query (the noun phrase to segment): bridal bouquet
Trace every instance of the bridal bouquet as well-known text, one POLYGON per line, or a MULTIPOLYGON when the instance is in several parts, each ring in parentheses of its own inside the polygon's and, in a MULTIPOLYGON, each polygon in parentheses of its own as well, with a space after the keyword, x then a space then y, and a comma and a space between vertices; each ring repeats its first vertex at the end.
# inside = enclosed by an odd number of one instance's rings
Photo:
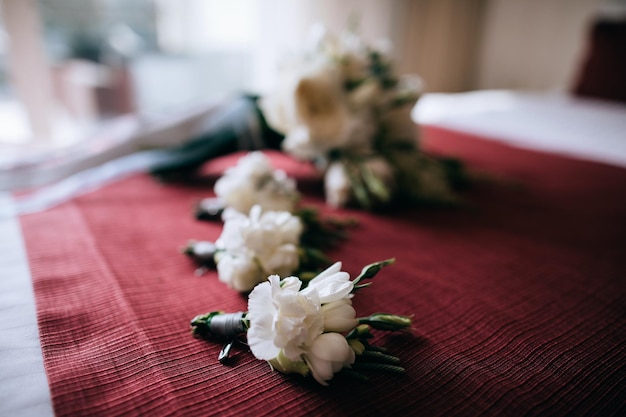
POLYGON ((352 32, 345 32, 338 36, 322 31, 317 31, 311 46, 293 59, 283 63, 277 88, 272 93, 261 99, 259 105, 270 127, 285 135, 282 145, 284 151, 298 158, 313 161, 325 172, 326 201, 333 206, 358 205, 364 208, 373 208, 400 199, 416 202, 449 203, 457 200, 453 189, 465 178, 459 162, 432 158, 419 151, 416 138, 417 128, 411 120, 410 113, 422 91, 421 79, 414 75, 399 76, 395 74, 387 48, 366 44, 352 32))
POLYGON ((273 369, 285 373, 297 373, 305 376, 310 374, 320 384, 327 385, 336 373, 341 371, 360 378, 366 378, 360 371, 373 370, 400 373, 404 372, 397 357, 387 354, 385 350, 368 342, 373 336, 370 329, 393 331, 408 329, 411 325, 411 317, 380 313, 358 318, 351 302, 355 292, 370 285, 361 281, 373 278, 383 267, 393 262, 393 259, 367 265, 354 280, 350 280, 350 274, 341 270, 342 265, 339 261, 307 282, 293 276, 282 278, 273 274, 253 289, 249 296, 247 312, 227 313, 217 311, 197 316, 191 321, 192 331, 195 336, 207 339, 227 339, 219 358, 221 362, 227 359, 231 348, 239 336, 245 335, 252 354, 258 359, 267 361, 273 369))
POLYGON ((260 152, 251 152, 240 159, 236 165, 228 169, 216 182, 214 188, 217 197, 201 200, 195 215, 202 219, 215 217, 219 214, 224 223, 222 233, 215 242, 191 241, 183 251, 203 267, 213 267, 217 269, 219 279, 230 287, 241 292, 247 292, 270 275, 286 276, 298 272, 305 278, 322 266, 326 266, 330 263, 321 250, 344 237, 344 228, 350 223, 333 219, 320 219, 315 210, 296 207, 299 197, 294 180, 283 171, 274 169, 266 156, 260 152))

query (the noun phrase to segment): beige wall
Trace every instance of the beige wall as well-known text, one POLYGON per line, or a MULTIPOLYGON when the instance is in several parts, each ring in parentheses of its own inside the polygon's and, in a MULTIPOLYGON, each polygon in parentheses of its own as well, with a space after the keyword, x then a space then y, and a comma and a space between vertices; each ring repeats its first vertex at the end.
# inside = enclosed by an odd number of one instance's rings
POLYGON ((625 0, 341 0, 263 0, 259 13, 260 30, 255 49, 257 74, 256 86, 267 86, 275 75, 276 64, 286 49, 295 48, 302 43, 309 28, 315 22, 322 22, 334 32, 346 28, 351 16, 358 16, 360 21, 359 32, 368 42, 384 37, 392 41, 398 70, 404 73, 417 73, 424 78, 427 91, 457 92, 478 89, 510 88, 517 89, 565 89, 569 87, 582 54, 588 23, 600 3, 625 0))
POLYGON ((554 89, 561 90, 568 89, 571 85, 583 53, 589 22, 601 1, 597 0, 488 0, 486 11, 482 47, 477 70, 478 76, 476 88, 483 89, 504 88, 549 90, 554 89))
POLYGON ((481 89, 565 90, 571 85, 584 50, 588 25, 599 5, 607 0, 403 0, 391 2, 397 14, 398 30, 394 38, 401 50, 399 63, 402 70, 419 73, 426 81, 427 91, 453 92, 481 89))
POLYGON ((475 52, 479 50, 487 0, 407 0, 393 2, 398 23, 393 38, 398 47, 398 69, 402 72, 416 72, 424 79, 427 91, 442 91, 451 92, 471 89, 476 82, 479 55, 475 52))

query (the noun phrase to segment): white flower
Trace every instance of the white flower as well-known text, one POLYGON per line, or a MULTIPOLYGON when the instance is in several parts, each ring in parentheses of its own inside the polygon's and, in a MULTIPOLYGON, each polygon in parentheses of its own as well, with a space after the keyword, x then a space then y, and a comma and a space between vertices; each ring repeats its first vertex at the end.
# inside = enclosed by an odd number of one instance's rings
POLYGON ((326 171, 324 181, 326 203, 333 207, 345 207, 351 198, 352 188, 351 183, 344 166, 342 162, 337 161, 330 164, 326 171))
POLYGON ((255 205, 248 216, 234 212, 230 212, 225 221, 222 233, 215 243, 219 253, 216 259, 219 279, 238 291, 248 291, 271 274, 288 275, 298 268, 299 264, 298 244, 303 227, 299 218, 286 211, 270 211, 262 212, 261 206, 255 205))
POLYGON ((292 276, 281 281, 277 275, 270 276, 267 282, 257 285, 250 294, 248 304, 248 343, 252 352, 257 358, 269 361, 275 369, 284 372, 306 372, 305 364, 319 383, 325 385, 332 378, 334 373, 354 362, 355 354, 343 335, 339 333, 351 330, 358 324, 355 311, 350 300, 352 287, 348 273, 340 271, 342 264, 338 262, 314 278, 306 289, 300 291, 302 284, 298 278, 292 276))
POLYGON ((350 280, 350 274, 341 270, 342 262, 336 262, 325 270, 309 281, 307 288, 302 291, 307 294, 316 292, 322 304, 330 303, 339 300, 352 298, 353 283, 350 280))
POLYGON ((276 274, 285 276, 293 272, 299 266, 298 244, 303 227, 299 218, 286 211, 270 211, 262 213, 260 206, 255 206, 250 212, 249 220, 241 224, 240 232, 247 248, 253 251, 261 266, 267 274, 276 274))
POLYGON ((248 221, 248 216, 237 211, 229 210, 227 215, 224 219, 223 231, 215 242, 215 244, 218 250, 229 252, 234 252, 240 250, 240 248, 245 248, 245 242, 242 235, 241 230, 248 221))
POLYGON ((259 277, 264 273, 251 255, 244 252, 238 254, 223 252, 218 254, 216 262, 219 280, 225 283, 235 290, 242 292, 248 291, 254 287, 259 281, 259 277))
POLYGON ((294 72, 285 76, 278 90, 261 100, 260 105, 268 122, 272 127, 285 135, 283 150, 300 159, 312 159, 316 156, 324 155, 330 150, 340 148, 369 148, 377 126, 369 110, 357 107, 351 109, 343 86, 344 78, 339 67, 333 62, 327 62, 322 66, 304 71, 293 70, 294 72))
POLYGON ((271 360, 277 357, 282 350, 285 357, 293 361, 301 361, 301 356, 313 342, 323 332, 323 317, 320 311, 321 306, 315 294, 304 294, 299 291, 302 282, 293 276, 280 281, 279 276, 273 275, 268 278, 268 282, 257 285, 250 294, 248 304, 248 318, 250 325, 247 333, 248 343, 252 352, 258 359, 271 360))
POLYGON ((317 337, 304 357, 316 381, 323 385, 328 385, 326 381, 332 379, 333 375, 344 367, 348 367, 355 362, 355 354, 345 338, 340 333, 324 333, 317 337))
POLYGON ((369 74, 369 63, 368 48, 363 42, 355 33, 348 31, 343 31, 337 36, 328 35, 323 39, 324 43, 321 47, 328 56, 340 64, 343 77, 347 80, 352 80, 357 81, 366 78, 369 74))
POLYGON ((319 155, 319 151, 311 139, 309 129, 303 125, 297 125, 290 131, 286 135, 282 143, 282 149, 287 153, 301 160, 312 160, 319 155))
POLYGON ((317 71, 303 76, 296 85, 294 93, 298 122, 307 126, 310 132, 311 139, 321 149, 331 149, 341 144, 349 115, 349 111, 346 105, 343 89, 342 78, 334 67, 324 67, 317 71))
POLYGON ((251 152, 239 160, 237 165, 226 170, 223 176, 216 181, 214 191, 219 198, 224 201, 225 205, 243 213, 248 213, 254 204, 258 204, 266 210, 279 210, 292 211, 298 198, 295 181, 280 170, 274 170, 268 158, 262 152, 251 152))
MULTIPOLYGON (((388 158, 395 145, 408 143, 415 145, 417 129, 410 116, 410 111, 423 90, 422 79, 416 75, 399 76, 394 73, 389 42, 366 44, 354 32, 348 31, 335 35, 318 26, 311 33, 308 44, 303 53, 282 69, 286 72, 278 77, 280 81, 276 90, 261 100, 260 106, 270 126, 285 135, 282 145, 284 151, 299 159, 314 160, 318 168, 326 169, 329 161, 341 156, 353 159, 349 166, 334 164, 327 170, 325 180, 327 202, 336 207, 341 207, 352 201, 369 208, 388 203, 396 190, 397 170, 390 167, 390 161, 383 161, 382 154, 388 158), (377 157, 362 163, 358 159, 367 159, 377 157)), ((418 153, 413 147, 410 152, 418 153)))

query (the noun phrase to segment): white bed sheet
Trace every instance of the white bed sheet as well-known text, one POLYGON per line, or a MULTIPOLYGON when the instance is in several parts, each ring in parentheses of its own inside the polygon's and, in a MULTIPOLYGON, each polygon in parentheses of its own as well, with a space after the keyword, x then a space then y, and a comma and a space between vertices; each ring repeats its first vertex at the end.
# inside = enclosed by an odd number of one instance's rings
POLYGON ((626 104, 575 97, 565 93, 544 93, 498 90, 487 90, 464 93, 449 94, 437 93, 426 94, 419 100, 412 113, 413 120, 420 124, 438 126, 479 135, 520 147, 556 153, 576 158, 601 162, 626 167, 626 104))
POLYGON ((5 213, 0 218, 0 335, 0 409, 0 416, 22 416, 45 417, 54 415, 47 378, 45 373, 36 317, 35 303, 31 277, 18 218, 11 215, 13 205, 11 197, 5 193, 0 193, 0 211, 5 213))

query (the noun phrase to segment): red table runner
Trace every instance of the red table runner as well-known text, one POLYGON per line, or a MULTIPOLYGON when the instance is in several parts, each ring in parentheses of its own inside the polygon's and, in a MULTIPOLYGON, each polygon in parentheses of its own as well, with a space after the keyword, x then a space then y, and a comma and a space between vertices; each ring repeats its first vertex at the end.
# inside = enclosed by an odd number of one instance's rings
MULTIPOLYGON (((478 184, 466 194, 468 208, 450 210, 406 209, 379 215, 342 209, 339 213, 357 217, 361 224, 330 256, 344 262, 344 269, 355 275, 364 264, 394 256, 397 261, 377 276, 370 288, 359 293, 354 304, 359 316, 379 311, 414 315, 414 334, 387 334, 377 340, 402 359, 407 375, 369 374, 370 384, 337 378, 329 387, 319 386, 311 379, 271 372, 268 365, 241 349, 235 351, 232 366, 216 362, 221 346, 191 338, 188 322, 194 315, 212 310, 245 311, 247 300, 218 281, 214 272, 198 278, 190 261, 177 251, 189 239, 216 239, 221 225, 194 221, 191 208, 196 199, 211 195, 211 188, 160 185, 144 174, 135 176, 41 213, 25 216, 21 219, 33 277, 44 360, 56 415, 359 415, 616 415, 626 413, 626 303, 624 279, 626 275, 626 170, 614 167, 513 148, 434 127, 426 132, 426 148, 463 157, 471 168, 487 171, 495 182, 478 184)), ((307 196, 306 204, 321 205, 320 193, 307 196)))

